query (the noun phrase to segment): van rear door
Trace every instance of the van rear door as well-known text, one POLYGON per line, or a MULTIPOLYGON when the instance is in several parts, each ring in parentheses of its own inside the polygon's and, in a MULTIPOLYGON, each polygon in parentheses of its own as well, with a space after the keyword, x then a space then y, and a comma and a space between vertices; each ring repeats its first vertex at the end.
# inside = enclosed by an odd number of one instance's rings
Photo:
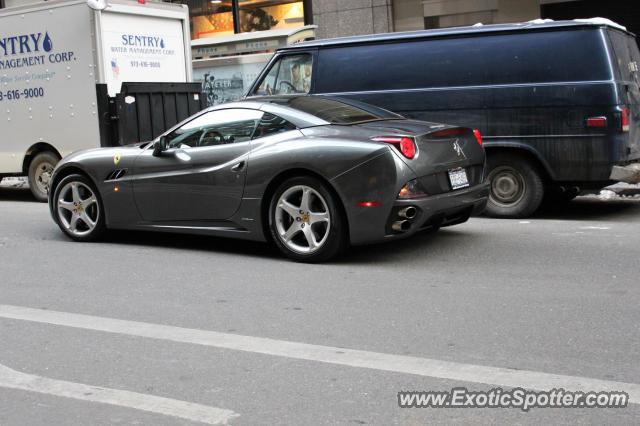
MULTIPOLYGON (((617 68, 618 77, 622 86, 621 93, 621 117, 623 120, 626 113, 625 108, 628 108, 628 113, 629 125, 626 155, 627 161, 640 159, 640 52, 635 38, 628 33, 612 29, 608 31, 615 57, 614 64, 617 68)), ((625 124, 620 122, 621 127, 625 124)), ((623 127, 621 131, 626 131, 623 127)))

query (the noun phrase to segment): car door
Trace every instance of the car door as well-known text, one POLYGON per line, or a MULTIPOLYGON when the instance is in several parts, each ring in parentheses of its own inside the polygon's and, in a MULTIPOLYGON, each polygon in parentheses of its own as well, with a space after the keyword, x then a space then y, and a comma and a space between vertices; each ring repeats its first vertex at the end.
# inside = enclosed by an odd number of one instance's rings
POLYGON ((234 108, 209 111, 197 117, 166 135, 166 150, 155 156, 152 149, 147 149, 137 157, 133 172, 133 184, 134 198, 142 219, 149 222, 206 221, 225 220, 232 216, 240 205, 244 188, 248 157, 251 146, 251 138, 264 112, 251 109, 234 108))

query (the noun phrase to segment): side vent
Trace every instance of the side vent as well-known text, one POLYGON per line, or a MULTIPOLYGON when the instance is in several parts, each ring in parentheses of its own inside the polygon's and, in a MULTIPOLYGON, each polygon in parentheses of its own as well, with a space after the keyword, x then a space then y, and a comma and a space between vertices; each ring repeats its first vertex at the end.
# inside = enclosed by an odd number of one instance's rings
POLYGON ((107 181, 116 180, 120 179, 126 175, 127 171, 127 169, 118 169, 114 170, 108 174, 105 180, 107 181))

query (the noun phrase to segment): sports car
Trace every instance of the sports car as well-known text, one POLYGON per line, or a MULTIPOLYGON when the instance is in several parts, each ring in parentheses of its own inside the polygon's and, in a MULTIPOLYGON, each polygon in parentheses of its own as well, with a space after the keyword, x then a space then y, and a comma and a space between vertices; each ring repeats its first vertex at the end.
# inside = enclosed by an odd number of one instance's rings
POLYGON ((52 217, 66 235, 77 242, 98 240, 107 229, 143 230, 203 234, 272 242, 287 256, 297 261, 316 262, 328 260, 350 245, 359 245, 405 238, 418 232, 463 223, 473 214, 481 212, 487 203, 488 186, 484 179, 485 156, 480 133, 472 129, 413 120, 373 106, 339 98, 291 95, 259 98, 211 107, 178 124, 153 141, 128 146, 87 150, 72 154, 61 161, 52 175, 49 204, 52 217))

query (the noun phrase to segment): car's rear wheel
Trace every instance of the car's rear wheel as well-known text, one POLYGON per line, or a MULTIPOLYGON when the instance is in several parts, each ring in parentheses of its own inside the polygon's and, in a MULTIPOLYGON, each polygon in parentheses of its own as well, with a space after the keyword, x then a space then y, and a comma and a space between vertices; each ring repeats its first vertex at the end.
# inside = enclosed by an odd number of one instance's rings
POLYGON ((491 186, 489 198, 485 212, 488 216, 504 218, 517 218, 528 217, 538 209, 543 199, 544 193, 544 183, 537 166, 527 159, 521 156, 504 153, 499 153, 488 156, 488 180, 491 186))
POLYGON ((28 181, 31 192, 36 199, 41 202, 47 202, 49 193, 51 177, 54 169, 59 160, 55 154, 47 151, 37 154, 32 160, 29 166, 28 175, 28 181))
POLYGON ((56 221, 63 232, 74 240, 85 242, 98 240, 105 231, 104 209, 98 192, 92 182, 85 176, 75 174, 66 177, 56 186, 52 202, 55 213, 56 221))
POLYGON ((339 202, 326 185, 316 178, 310 177, 295 177, 287 180, 281 184, 275 192, 270 204, 269 213, 269 226, 272 239, 278 248, 288 257, 298 261, 309 262, 320 262, 328 260, 337 254, 343 248, 347 241, 343 216, 340 207, 339 202))

